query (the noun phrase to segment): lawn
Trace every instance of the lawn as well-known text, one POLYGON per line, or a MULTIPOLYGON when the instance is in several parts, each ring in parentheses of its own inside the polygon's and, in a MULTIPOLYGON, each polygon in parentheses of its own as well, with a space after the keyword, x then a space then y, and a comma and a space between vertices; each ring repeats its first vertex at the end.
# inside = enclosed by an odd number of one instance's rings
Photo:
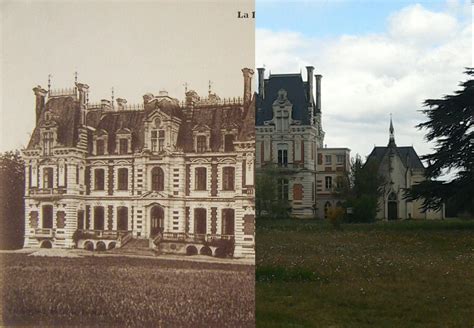
POLYGON ((314 221, 280 220, 275 221, 257 220, 256 322, 258 327, 474 327, 474 220, 381 222, 374 224, 344 224, 341 231, 335 231, 326 222, 314 221))
POLYGON ((250 327, 254 326, 254 266, 202 263, 183 261, 172 261, 119 257, 50 258, 34 257, 23 254, 0 254, 1 265, 0 278, 0 294, 2 298, 2 319, 1 326, 11 325, 32 326, 65 326, 122 327, 126 326, 147 327, 250 327))

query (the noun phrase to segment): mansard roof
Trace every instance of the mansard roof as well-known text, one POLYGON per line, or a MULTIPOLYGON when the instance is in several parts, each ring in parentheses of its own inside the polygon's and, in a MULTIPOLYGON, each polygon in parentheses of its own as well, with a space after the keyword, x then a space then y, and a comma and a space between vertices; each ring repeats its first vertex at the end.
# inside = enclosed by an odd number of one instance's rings
POLYGON ((288 99, 293 104, 293 109, 292 118, 295 120, 300 120, 302 125, 310 125, 310 118, 308 108, 310 105, 311 101, 308 97, 307 88, 308 88, 307 83, 303 81, 301 74, 271 74, 268 78, 264 80, 264 98, 259 97, 257 105, 256 124, 259 125, 263 125, 265 121, 271 120, 273 116, 273 102, 277 99, 279 90, 282 89, 286 90, 288 99))
POLYGON ((27 149, 31 149, 40 144, 40 126, 46 123, 46 113, 49 112, 50 119, 57 123, 57 142, 64 147, 72 147, 76 145, 78 138, 78 127, 80 126, 81 116, 79 104, 71 97, 53 97, 46 103, 45 108, 41 113, 39 119, 30 139, 27 149))
MULTIPOLYGON (((154 111, 158 110, 173 118, 177 118, 180 122, 177 146, 185 151, 193 151, 194 147, 193 134, 193 127, 205 124, 210 128, 210 146, 212 151, 219 151, 222 141, 222 129, 226 129, 231 125, 238 129, 236 139, 241 140, 250 140, 254 134, 254 113, 255 99, 245 108, 240 102, 230 103, 220 103, 197 106, 193 108, 192 106, 182 107, 176 102, 157 99, 146 102, 143 110, 124 110, 102 109, 98 108, 87 110, 86 123, 89 128, 89 145, 92 140, 93 131, 103 130, 107 133, 108 151, 114 154, 116 146, 116 136, 118 132, 128 129, 132 136, 132 151, 142 150, 144 144, 145 132, 144 126, 146 120, 154 111)), ((77 145, 79 129, 81 125, 81 111, 79 102, 71 97, 53 97, 48 100, 45 107, 52 113, 52 118, 58 125, 58 142, 66 147, 73 147, 77 145)), ((27 148, 33 148, 39 144, 40 140, 39 126, 44 122, 45 111, 43 111, 27 148)))
MULTIPOLYGON (((409 168, 418 169, 423 169, 425 168, 415 150, 412 146, 401 147, 395 146, 396 152, 401 160, 405 167, 409 168)), ((367 158, 367 162, 370 160, 376 160, 380 162, 388 151, 389 151, 390 147, 386 146, 387 147, 375 147, 367 158)))

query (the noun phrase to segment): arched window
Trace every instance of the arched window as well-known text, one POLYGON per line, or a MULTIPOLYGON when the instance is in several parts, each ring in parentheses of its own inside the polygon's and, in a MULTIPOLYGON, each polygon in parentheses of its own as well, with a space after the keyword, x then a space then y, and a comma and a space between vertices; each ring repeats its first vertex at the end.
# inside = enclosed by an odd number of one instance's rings
POLYGON ((118 169, 118 190, 128 190, 128 169, 126 168, 122 168, 118 169))
POLYGON ((98 207, 94 207, 94 230, 104 230, 104 207, 100 206, 96 206, 98 207))
POLYGON ((201 208, 198 208, 194 209, 194 221, 195 233, 198 234, 206 234, 207 232, 207 226, 206 209, 201 208))
POLYGON ((151 176, 151 186, 153 191, 163 191, 164 189, 164 174, 163 170, 159 167, 155 167, 152 169, 151 176))
POLYGON ((128 208, 126 207, 118 207, 117 212, 117 230, 128 230, 128 208))

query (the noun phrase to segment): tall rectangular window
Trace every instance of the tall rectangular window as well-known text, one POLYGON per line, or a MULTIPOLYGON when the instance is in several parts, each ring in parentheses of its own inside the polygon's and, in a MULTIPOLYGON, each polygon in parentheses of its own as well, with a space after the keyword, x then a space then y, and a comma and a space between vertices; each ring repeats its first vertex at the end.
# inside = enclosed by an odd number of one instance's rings
POLYGON ((195 190, 206 190, 207 188, 207 172, 206 168, 200 167, 195 169, 195 190))
POLYGON ((195 209, 194 210, 194 219, 195 233, 198 234, 206 234, 207 232, 207 224, 206 213, 206 209, 201 208, 197 208, 195 209))
POLYGON ((120 154, 127 154, 128 152, 128 139, 122 138, 121 138, 119 142, 119 146, 120 150, 119 149, 120 154))
POLYGON ((344 157, 346 156, 342 155, 337 155, 336 158, 336 163, 339 164, 343 164, 344 162, 344 157))
POLYGON ((95 169, 94 172, 94 184, 95 190, 104 190, 105 186, 105 174, 104 169, 95 169))
POLYGON ((128 169, 126 168, 122 168, 118 169, 118 190, 128 190, 128 169))
POLYGON ((104 207, 100 206, 96 206, 98 207, 94 207, 94 230, 104 230, 104 225, 105 227, 104 220, 104 207))
POLYGON ((233 145, 234 139, 234 135, 232 134, 226 134, 224 138, 224 150, 225 152, 229 152, 234 151, 234 143, 233 145))
POLYGON ((223 190, 234 190, 235 175, 235 171, 234 167, 224 167, 223 170, 223 190))
POLYGON ((159 152, 163 151, 165 140, 165 131, 163 130, 159 130, 158 137, 158 150, 159 152))
POLYGON ((77 228, 78 230, 82 230, 85 229, 84 224, 84 211, 82 210, 78 210, 77 215, 77 228))
POLYGON ((289 184, 287 179, 283 178, 278 180, 278 196, 277 194, 278 200, 285 200, 285 201, 289 199, 288 195, 289 191, 289 184))
POLYGON ((279 149, 278 152, 278 165, 283 167, 287 167, 288 161, 288 151, 285 149, 279 149))
POLYGON ((47 229, 52 229, 53 227, 53 206, 51 205, 43 205, 42 210, 42 228, 47 229))
POLYGON ((325 178, 325 185, 326 189, 331 189, 332 187, 332 177, 328 176, 326 177, 325 178))
POLYGON ((96 155, 104 155, 105 151, 105 144, 103 139, 100 139, 96 141, 96 155))
POLYGON ((43 151, 44 155, 51 155, 52 151, 54 138, 53 137, 53 132, 49 131, 43 133, 43 151))
POLYGON ((199 152, 201 153, 206 151, 207 149, 207 140, 206 136, 197 136, 197 152, 199 152))
POLYGON ((152 130, 154 131, 151 131, 151 148, 152 152, 156 152, 158 149, 158 132, 156 130, 152 130))
POLYGON ((53 188, 53 168, 48 167, 43 169, 43 188, 53 188))
POLYGON ((234 209, 223 209, 222 212, 222 235, 224 235, 233 236, 235 232, 235 224, 234 213, 234 209))

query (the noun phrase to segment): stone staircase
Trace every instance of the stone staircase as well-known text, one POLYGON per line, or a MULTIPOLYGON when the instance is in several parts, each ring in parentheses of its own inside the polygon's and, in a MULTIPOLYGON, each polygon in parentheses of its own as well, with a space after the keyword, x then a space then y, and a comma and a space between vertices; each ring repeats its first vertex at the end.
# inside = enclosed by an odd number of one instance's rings
POLYGON ((125 245, 120 248, 119 248, 112 250, 112 252, 117 254, 138 255, 146 255, 148 256, 153 255, 151 256, 157 255, 155 251, 149 248, 149 240, 147 239, 143 239, 131 238, 125 245))

